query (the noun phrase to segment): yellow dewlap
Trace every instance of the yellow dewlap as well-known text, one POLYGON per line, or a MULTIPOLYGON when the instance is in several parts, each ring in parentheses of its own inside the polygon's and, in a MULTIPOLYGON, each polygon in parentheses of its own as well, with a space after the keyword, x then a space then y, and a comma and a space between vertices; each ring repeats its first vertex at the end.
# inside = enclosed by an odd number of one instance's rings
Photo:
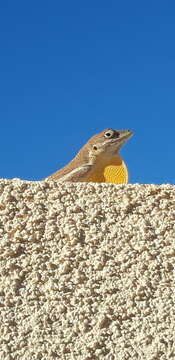
POLYGON ((126 166, 124 162, 121 157, 117 155, 116 157, 111 164, 106 167, 101 171, 99 171, 95 174, 91 175, 91 176, 88 180, 88 181, 97 182, 102 182, 118 184, 124 184, 128 183, 128 171, 126 166))

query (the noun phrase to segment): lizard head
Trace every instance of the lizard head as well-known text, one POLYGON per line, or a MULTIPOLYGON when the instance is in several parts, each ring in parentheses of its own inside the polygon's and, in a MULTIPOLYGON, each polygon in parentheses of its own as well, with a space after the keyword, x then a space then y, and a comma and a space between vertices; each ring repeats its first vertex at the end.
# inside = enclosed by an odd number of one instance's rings
POLYGON ((94 136, 89 140, 87 144, 89 156, 90 160, 95 161, 103 161, 107 162, 109 159, 109 161, 114 158, 119 151, 123 144, 132 136, 133 132, 129 130, 114 130, 110 128, 109 128, 94 136))

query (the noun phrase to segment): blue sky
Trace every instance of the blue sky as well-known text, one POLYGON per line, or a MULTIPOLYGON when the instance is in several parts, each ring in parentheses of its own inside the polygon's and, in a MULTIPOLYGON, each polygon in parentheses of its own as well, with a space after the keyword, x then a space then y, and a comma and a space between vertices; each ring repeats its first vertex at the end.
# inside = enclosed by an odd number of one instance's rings
POLYGON ((122 149, 121 154, 128 166, 131 183, 174 183, 175 174, 174 157, 175 139, 175 25, 175 1, 129 1, 103 0, 73 1, 19 0, 14 1, 2 0, 0 4, 0 117, 1 131, 0 152, 1 156, 0 177, 5 178, 17 177, 28 180, 40 180, 68 163, 90 137, 108 127, 133 130, 135 135, 122 149))

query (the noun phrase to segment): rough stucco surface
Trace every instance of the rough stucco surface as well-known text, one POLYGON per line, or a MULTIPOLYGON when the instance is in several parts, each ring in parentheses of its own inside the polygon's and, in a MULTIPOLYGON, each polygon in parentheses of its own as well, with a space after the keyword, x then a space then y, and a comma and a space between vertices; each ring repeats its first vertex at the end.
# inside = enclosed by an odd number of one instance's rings
POLYGON ((90 360, 103 359, 115 360, 132 359, 154 360, 175 359, 175 281, 174 277, 175 249, 175 187, 171 185, 122 185, 83 183, 28 182, 15 180, 0 180, 0 359, 66 359, 90 360))

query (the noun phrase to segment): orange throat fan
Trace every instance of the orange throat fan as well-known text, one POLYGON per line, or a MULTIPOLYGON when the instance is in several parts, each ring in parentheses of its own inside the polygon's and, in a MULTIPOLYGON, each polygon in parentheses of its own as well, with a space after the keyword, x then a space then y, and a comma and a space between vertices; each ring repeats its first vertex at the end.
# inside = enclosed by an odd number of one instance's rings
POLYGON ((97 173, 90 176, 88 180, 88 181, 97 182, 101 182, 117 184, 124 184, 128 183, 128 172, 127 167, 125 163, 119 155, 117 155, 115 159, 112 161, 110 165, 106 166, 101 174, 97 172, 97 173))

